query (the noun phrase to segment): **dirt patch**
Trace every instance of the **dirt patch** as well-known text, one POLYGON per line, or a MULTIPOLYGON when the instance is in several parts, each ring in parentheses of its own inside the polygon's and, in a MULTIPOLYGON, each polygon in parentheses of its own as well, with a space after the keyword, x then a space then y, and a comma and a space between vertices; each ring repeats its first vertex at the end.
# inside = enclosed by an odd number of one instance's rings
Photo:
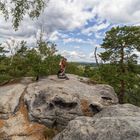
POLYGON ((84 115, 85 116, 89 116, 89 117, 93 116, 92 112, 90 111, 89 104, 88 100, 82 99, 81 102, 81 108, 84 115))
POLYGON ((3 127, 5 123, 4 120, 0 120, 0 128, 2 128, 3 127))

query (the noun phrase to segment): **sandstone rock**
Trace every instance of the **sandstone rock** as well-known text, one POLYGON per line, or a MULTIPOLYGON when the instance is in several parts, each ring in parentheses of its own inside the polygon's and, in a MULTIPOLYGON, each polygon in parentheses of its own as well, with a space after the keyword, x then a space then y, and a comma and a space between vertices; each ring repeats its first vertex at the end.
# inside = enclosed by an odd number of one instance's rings
POLYGON ((68 75, 69 79, 70 80, 59 79, 55 76, 50 76, 47 78, 35 83, 28 85, 27 92, 27 93, 24 98, 26 104, 28 109, 30 120, 45 124, 46 125, 50 127, 54 126, 60 129, 62 129, 66 126, 69 121, 79 116, 84 116, 82 115, 91 116, 92 116, 103 109, 101 108, 103 108, 112 104, 116 104, 118 103, 118 99, 112 87, 108 85, 89 85, 80 81, 81 78, 76 77, 78 76, 72 75, 68 75))
POLYGON ((43 131, 44 131, 46 127, 42 125, 35 123, 29 122, 27 111, 27 110, 22 102, 20 102, 20 107, 18 111, 15 115, 10 116, 9 119, 5 120, 0 120, 0 140, 43 140, 44 138, 43 131))
POLYGON ((2 118, 6 119, 10 116, 9 115, 13 114, 16 110, 17 107, 19 103, 19 100, 21 96, 25 89, 25 86, 21 84, 14 84, 12 85, 0 87, 0 118, 2 118))
MULTIPOLYGON (((54 89, 50 87, 48 88, 39 90, 35 95, 33 92, 32 95, 29 99, 26 94, 25 96, 26 102, 27 103, 29 112, 30 120, 36 121, 40 123, 42 123, 50 127, 56 126, 56 127, 60 128, 67 125, 67 121, 68 122, 78 116, 80 116, 82 115, 82 111, 80 107, 80 101, 78 97, 70 94, 70 93, 61 92, 60 89, 54 89)), ((27 89, 28 93, 30 93, 32 92, 29 92, 29 88, 27 89)))
POLYGON ((131 104, 116 104, 118 105, 110 106, 109 107, 104 109, 99 113, 94 116, 94 118, 109 117, 127 117, 125 118, 129 117, 133 117, 135 118, 136 116, 136 120, 140 115, 140 108, 131 104))
POLYGON ((23 77, 20 79, 20 83, 24 84, 25 85, 32 83, 33 83, 34 80, 35 82, 35 78, 33 77, 23 77))
POLYGON ((74 120, 70 121, 70 122, 66 128, 61 133, 56 136, 53 140, 140 140, 140 108, 129 104, 126 104, 122 105, 115 105, 108 107, 104 109, 93 117, 79 117, 74 120))
POLYGON ((58 129, 61 130, 67 126, 68 122, 80 116, 92 116, 103 109, 103 108, 113 104, 117 104, 118 100, 113 88, 107 85, 90 85, 85 81, 89 80, 86 78, 82 78, 82 81, 78 76, 72 75, 68 75, 69 80, 59 79, 55 76, 50 76, 39 81, 40 82, 31 83, 33 78, 27 77, 20 81, 20 85, 16 83, 11 85, 0 87, 0 97, 1 95, 0 102, 0 140, 42 140, 46 138, 50 138, 58 133, 58 129), (49 127, 56 127, 57 129, 51 129, 47 128, 43 125, 39 124, 42 123, 49 127), (45 135, 43 134, 45 130, 45 135))

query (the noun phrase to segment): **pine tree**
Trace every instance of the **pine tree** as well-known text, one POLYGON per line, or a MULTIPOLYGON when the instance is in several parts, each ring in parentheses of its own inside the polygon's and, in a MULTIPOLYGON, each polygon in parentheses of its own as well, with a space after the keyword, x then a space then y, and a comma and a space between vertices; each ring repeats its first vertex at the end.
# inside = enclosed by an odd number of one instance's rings
POLYGON ((107 32, 105 37, 101 46, 105 49, 105 52, 101 53, 100 56, 104 62, 108 62, 107 61, 118 66, 118 70, 117 71, 119 78, 120 89, 119 94, 119 99, 120 103, 123 103, 126 90, 126 86, 129 81, 126 79, 128 79, 127 76, 129 76, 129 64, 135 64, 137 56, 134 53, 135 50, 140 51, 140 26, 126 26, 122 27, 113 27, 111 30, 107 32))

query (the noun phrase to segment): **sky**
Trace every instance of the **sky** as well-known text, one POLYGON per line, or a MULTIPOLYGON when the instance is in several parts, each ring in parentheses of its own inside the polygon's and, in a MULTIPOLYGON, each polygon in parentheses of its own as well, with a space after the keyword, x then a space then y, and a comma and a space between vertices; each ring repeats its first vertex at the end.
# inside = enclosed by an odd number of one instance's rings
MULTIPOLYGON (((28 45, 32 47, 36 46, 36 41, 40 34, 41 28, 43 31, 43 39, 47 41, 48 40, 55 42, 57 46, 58 53, 65 57, 70 61, 91 62, 95 62, 94 51, 97 46, 97 53, 104 51, 100 46, 103 40, 106 31, 110 30, 113 26, 134 25, 140 25, 140 0, 50 0, 43 12, 38 19, 32 20, 26 15, 20 25, 18 31, 13 31, 12 24, 10 20, 6 22, 2 16, 0 16, 0 42, 4 42, 14 40, 18 41, 23 40, 27 41, 28 45)), ((139 52, 136 52, 138 56, 140 56, 139 52)), ((140 57, 139 58, 138 58, 140 63, 140 57)))

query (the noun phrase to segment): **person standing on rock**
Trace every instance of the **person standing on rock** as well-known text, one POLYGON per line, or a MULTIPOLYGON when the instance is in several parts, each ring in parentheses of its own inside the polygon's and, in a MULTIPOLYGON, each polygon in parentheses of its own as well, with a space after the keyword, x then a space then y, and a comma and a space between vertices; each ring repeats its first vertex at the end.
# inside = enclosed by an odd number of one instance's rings
POLYGON ((68 78, 65 73, 67 63, 67 59, 65 57, 61 57, 63 58, 61 59, 59 64, 60 68, 60 69, 57 74, 58 78, 63 78, 61 79, 65 78, 63 79, 68 79, 68 78))

